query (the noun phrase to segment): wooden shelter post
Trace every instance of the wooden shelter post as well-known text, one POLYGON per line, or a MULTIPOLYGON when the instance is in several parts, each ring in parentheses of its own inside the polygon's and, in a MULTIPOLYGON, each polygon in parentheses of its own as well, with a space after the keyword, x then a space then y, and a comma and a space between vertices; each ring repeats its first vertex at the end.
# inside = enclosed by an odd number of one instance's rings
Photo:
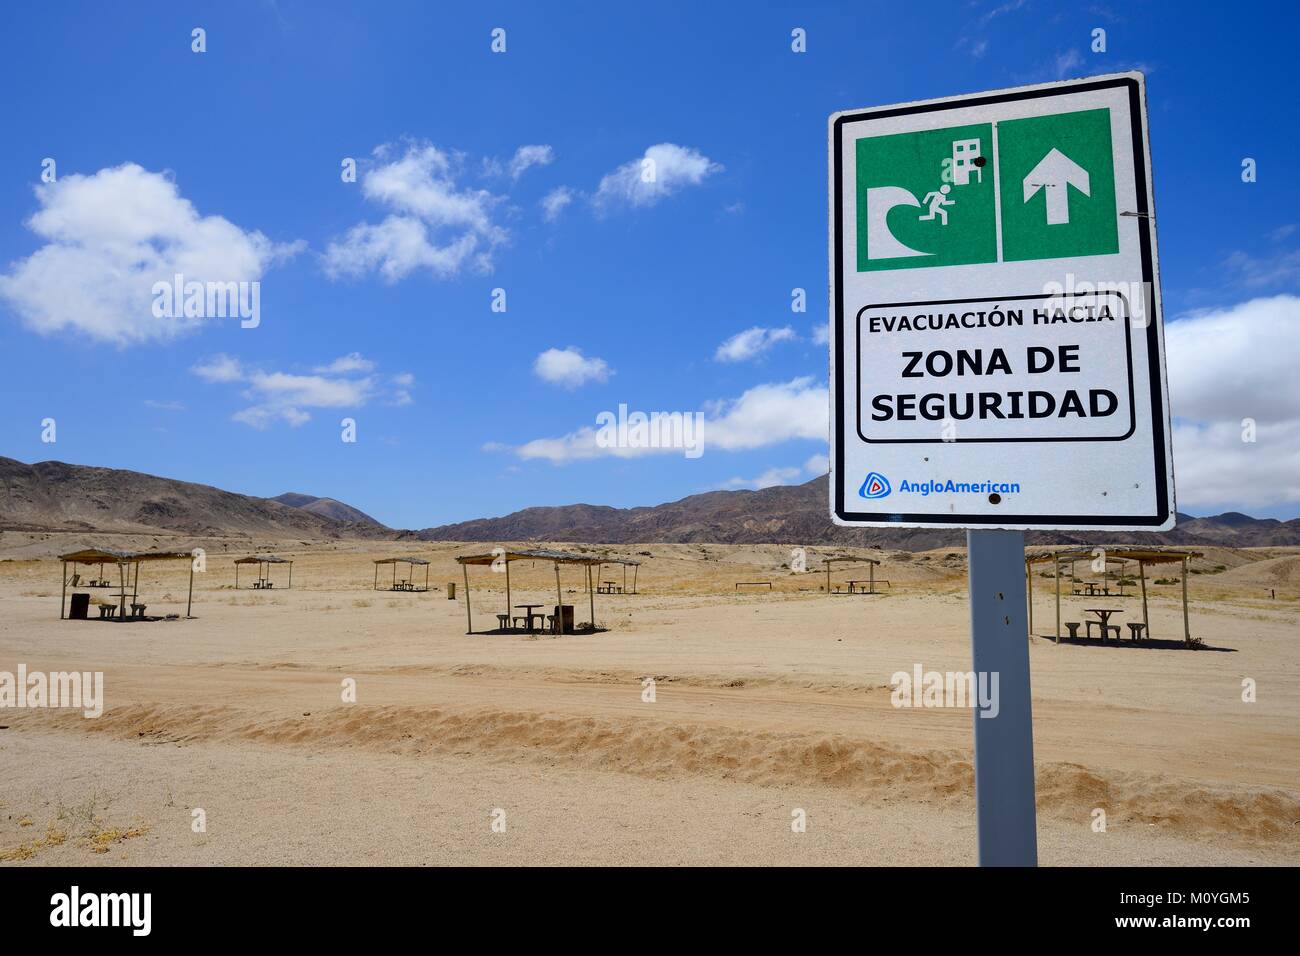
POLYGON ((557 602, 553 633, 563 633, 563 603, 561 589, 559 566, 559 560, 553 561, 555 572, 557 595, 557 602))
POLYGON ((1190 636, 1188 604, 1188 580, 1189 560, 1187 554, 1182 557, 1182 590, 1185 645, 1190 645, 1191 641, 1190 636))
POLYGON ((291 560, 289 563, 289 573, 287 589, 292 589, 292 581, 293 563, 291 560))
POLYGON ((133 591, 132 596, 133 613, 135 610, 135 606, 138 602, 138 578, 140 567, 140 561, 136 560, 134 564, 133 591))
POLYGON ((125 619, 125 563, 121 561, 118 562, 119 572, 120 587, 119 602, 119 620, 125 619))
POLYGON ((507 627, 509 628, 512 603, 511 594, 510 565, 510 561, 507 555, 505 566, 506 584, 506 601, 507 627))
POLYGON ((67 563, 65 560, 62 564, 63 573, 62 584, 61 607, 60 620, 65 619, 66 598, 67 586, 67 563))
POLYGON ((192 598, 194 574, 194 565, 192 557, 189 563, 189 580, 187 602, 187 619, 191 617, 192 605, 192 598))
POLYGON ((1151 638, 1148 615, 1147 594, 1145 576, 1145 561, 1138 559, 1141 587, 1144 630, 1148 640, 1151 638))
POLYGON ((1055 613, 1056 617, 1055 628, 1055 639, 1058 646, 1060 641, 1061 618, 1060 601, 1060 560, 1054 554, 1055 578, 1055 613))
POLYGON ((874 572, 875 562, 869 562, 869 568, 870 590, 872 594, 875 594, 874 583, 874 572))
POLYGON ((637 593, 637 573, 639 570, 639 566, 634 566, 633 585, 633 593, 637 593))
POLYGON ((467 617, 467 633, 472 634, 472 615, 470 603, 470 592, 468 576, 468 565, 462 565, 464 582, 465 598, 467 617))
POLYGON ((594 631, 596 627, 594 608, 593 575, 592 567, 589 563, 587 566, 586 564, 589 599, 589 608, 592 630, 594 631))
POLYGON ((828 596, 831 592, 831 571, 832 559, 828 558, 826 561, 826 593, 828 596))

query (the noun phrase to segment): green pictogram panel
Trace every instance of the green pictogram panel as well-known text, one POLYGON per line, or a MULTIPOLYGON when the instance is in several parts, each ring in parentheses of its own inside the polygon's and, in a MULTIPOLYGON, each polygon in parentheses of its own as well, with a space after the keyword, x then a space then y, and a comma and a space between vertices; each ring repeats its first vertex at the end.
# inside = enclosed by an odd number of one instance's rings
POLYGON ((997 244, 991 123, 858 139, 856 146, 858 272, 993 262, 997 259, 997 244))
POLYGON ((1111 254, 1119 252, 1110 110, 1097 109, 998 122, 998 173, 1001 203, 1002 260, 1015 261, 1111 254))

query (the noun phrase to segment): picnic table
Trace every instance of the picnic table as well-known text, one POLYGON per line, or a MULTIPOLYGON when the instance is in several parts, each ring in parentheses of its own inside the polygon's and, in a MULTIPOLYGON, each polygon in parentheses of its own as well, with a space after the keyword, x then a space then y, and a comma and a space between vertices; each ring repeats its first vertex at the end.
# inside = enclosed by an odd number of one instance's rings
POLYGON ((1084 608, 1086 612, 1096 615, 1100 621, 1089 620, 1085 622, 1086 630, 1086 636, 1090 638, 1091 632, 1091 627, 1095 624, 1099 624, 1101 629, 1101 638, 1104 644, 1106 637, 1109 618, 1114 614, 1122 610, 1117 608, 1084 608))
POLYGON ((544 604, 516 604, 514 607, 525 610, 526 628, 531 634, 534 630, 533 625, 534 616, 539 620, 539 630, 542 622, 546 616, 540 613, 536 613, 534 609, 544 607, 544 604))
POLYGON ((848 593, 869 593, 869 586, 874 584, 874 581, 862 580, 850 580, 846 582, 848 587, 848 593))
POLYGON ((609 594, 622 593, 622 587, 618 585, 614 580, 601 581, 597 588, 597 593, 609 594))

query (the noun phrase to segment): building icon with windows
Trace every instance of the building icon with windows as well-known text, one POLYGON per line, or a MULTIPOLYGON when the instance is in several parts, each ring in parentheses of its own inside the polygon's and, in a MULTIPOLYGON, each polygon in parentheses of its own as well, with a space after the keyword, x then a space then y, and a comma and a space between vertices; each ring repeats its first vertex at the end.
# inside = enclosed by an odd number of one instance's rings
POLYGON ((982 184, 982 167, 974 162, 981 156, 980 139, 955 140, 952 145, 952 160, 951 167, 953 184, 959 186, 969 184, 972 171, 974 172, 977 182, 982 184))

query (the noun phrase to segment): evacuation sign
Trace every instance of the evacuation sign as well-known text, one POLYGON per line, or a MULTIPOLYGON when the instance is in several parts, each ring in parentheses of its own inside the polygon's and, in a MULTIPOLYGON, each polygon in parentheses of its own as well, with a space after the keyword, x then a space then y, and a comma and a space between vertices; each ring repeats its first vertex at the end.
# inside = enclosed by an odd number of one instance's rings
POLYGON ((830 124, 832 315, 832 517, 839 524, 1087 529, 1167 529, 1174 525, 1175 503, 1143 76, 1130 73, 833 115, 830 124))

